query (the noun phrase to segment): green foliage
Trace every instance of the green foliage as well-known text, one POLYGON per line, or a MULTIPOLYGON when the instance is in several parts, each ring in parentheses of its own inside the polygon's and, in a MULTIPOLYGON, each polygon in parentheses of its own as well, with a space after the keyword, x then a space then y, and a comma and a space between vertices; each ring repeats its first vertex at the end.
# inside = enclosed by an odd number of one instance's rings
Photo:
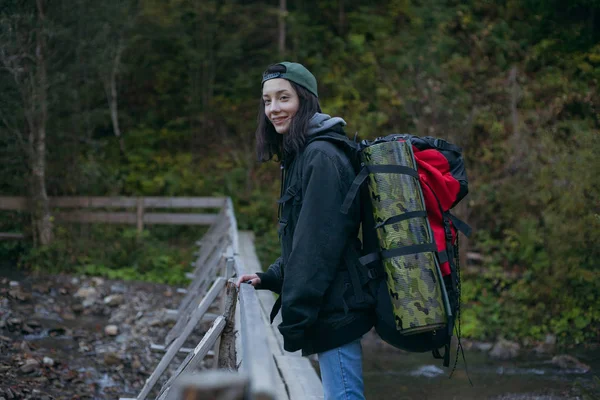
POLYGON ((20 265, 35 271, 46 273, 79 273, 104 276, 111 279, 142 280, 180 285, 187 283, 185 274, 189 269, 195 242, 201 236, 201 232, 179 227, 153 227, 151 232, 146 230, 139 236, 135 229, 98 225, 76 227, 57 226, 55 230, 56 238, 50 246, 34 248, 21 258, 20 265), (178 240, 168 240, 173 234, 178 240))

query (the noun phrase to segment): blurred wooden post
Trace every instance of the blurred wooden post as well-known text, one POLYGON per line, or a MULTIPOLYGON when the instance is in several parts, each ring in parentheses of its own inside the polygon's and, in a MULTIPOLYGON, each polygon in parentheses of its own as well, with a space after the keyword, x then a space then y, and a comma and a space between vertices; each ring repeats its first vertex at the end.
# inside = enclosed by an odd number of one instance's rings
POLYGON ((144 199, 142 198, 137 198, 137 220, 136 218, 137 226, 137 230, 138 238, 142 234, 144 226, 143 220, 144 216, 144 199))
POLYGON ((173 388, 168 394, 166 398, 170 400, 242 400, 248 398, 246 395, 249 385, 248 375, 228 371, 218 370, 209 370, 203 372, 186 375, 181 377, 175 384, 173 388))

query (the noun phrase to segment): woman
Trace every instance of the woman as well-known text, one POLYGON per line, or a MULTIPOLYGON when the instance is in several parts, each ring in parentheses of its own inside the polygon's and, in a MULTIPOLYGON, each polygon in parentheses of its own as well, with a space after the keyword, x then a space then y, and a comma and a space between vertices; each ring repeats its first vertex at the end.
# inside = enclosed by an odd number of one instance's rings
POLYGON ((281 306, 282 322, 278 327, 283 337, 285 350, 292 352, 302 349, 303 355, 318 354, 325 399, 363 399, 362 354, 360 339, 373 325, 372 308, 373 300, 356 282, 358 259, 355 244, 359 229, 360 215, 358 199, 347 215, 341 213, 340 208, 355 176, 354 170, 343 149, 335 143, 345 136, 343 129, 346 121, 320 113, 316 78, 302 64, 284 62, 270 66, 264 73, 262 81, 262 97, 256 134, 258 158, 262 161, 281 160, 282 176, 281 196, 279 200, 279 232, 282 254, 266 272, 240 276, 238 283, 250 283, 257 289, 268 289, 280 295, 272 313, 272 320, 281 306))

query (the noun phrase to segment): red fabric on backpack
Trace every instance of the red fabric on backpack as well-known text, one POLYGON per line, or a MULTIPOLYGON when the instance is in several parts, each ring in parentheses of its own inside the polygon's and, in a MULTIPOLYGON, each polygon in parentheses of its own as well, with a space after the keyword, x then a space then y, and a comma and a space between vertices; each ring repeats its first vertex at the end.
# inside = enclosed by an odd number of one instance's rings
MULTIPOLYGON (((442 211, 448 211, 457 198, 460 188, 459 182, 451 175, 448 160, 438 151, 434 149, 420 150, 413 145, 413 150, 418 169, 418 171, 429 221, 433 232, 438 251, 441 252, 446 250, 446 243, 442 211)), ((440 267, 443 276, 450 275, 450 266, 448 262, 444 262, 440 267)), ((452 238, 453 244, 456 239, 456 230, 451 224, 452 238)))

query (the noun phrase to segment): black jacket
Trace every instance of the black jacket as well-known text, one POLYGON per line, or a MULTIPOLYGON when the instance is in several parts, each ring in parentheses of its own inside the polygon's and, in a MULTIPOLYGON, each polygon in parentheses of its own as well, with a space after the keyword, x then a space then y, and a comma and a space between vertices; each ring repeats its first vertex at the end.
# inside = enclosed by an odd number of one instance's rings
POLYGON ((326 351, 350 342, 368 332, 373 325, 373 298, 355 287, 359 281, 363 284, 366 279, 357 279, 358 263, 358 252, 354 250, 360 222, 359 195, 347 216, 340 212, 341 205, 355 176, 354 168, 340 147, 328 140, 320 140, 327 136, 344 135, 340 124, 326 130, 312 134, 301 152, 285 165, 282 191, 279 232, 282 254, 265 273, 258 273, 262 283, 257 289, 268 289, 280 294, 282 319, 279 329, 284 339, 284 349, 291 352, 302 349, 304 355, 326 351))

